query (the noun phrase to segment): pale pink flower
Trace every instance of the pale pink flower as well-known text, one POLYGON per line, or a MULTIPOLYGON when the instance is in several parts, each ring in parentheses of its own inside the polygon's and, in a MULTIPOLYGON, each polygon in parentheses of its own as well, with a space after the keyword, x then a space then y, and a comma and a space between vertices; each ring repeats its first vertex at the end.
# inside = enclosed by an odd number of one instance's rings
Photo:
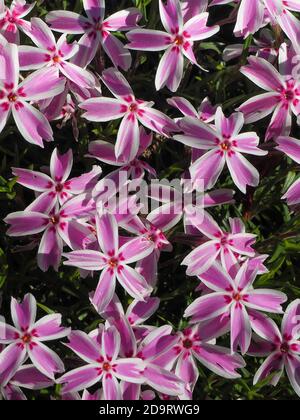
MULTIPOLYGON (((280 145, 276 148, 286 154, 286 155, 300 165, 300 140, 294 138, 288 137, 280 137, 275 141, 280 145)), ((300 179, 293 183, 293 184, 282 198, 287 200, 289 205, 296 205, 300 203, 300 179)))
POLYGON ((270 63, 262 58, 252 57, 248 58, 249 64, 241 68, 241 72, 258 86, 268 93, 257 95, 247 101, 239 107, 239 111, 243 112, 246 124, 256 122, 273 113, 273 115, 266 134, 266 140, 275 139, 281 136, 288 136, 291 131, 293 113, 297 118, 300 113, 300 84, 298 78, 294 78, 293 70, 298 62, 294 62, 295 52, 288 48, 287 44, 283 44, 280 49, 279 58, 279 71, 270 63))
POLYGON ((53 133, 49 123, 42 113, 32 106, 30 102, 35 102, 49 98, 57 95, 64 90, 65 82, 64 78, 59 78, 57 70, 53 67, 41 71, 37 71, 29 75, 26 79, 19 83, 19 70, 18 47, 14 44, 8 43, 0 49, 0 56, 3 60, 3 67, 0 72, 4 77, 0 79, 0 133, 6 124, 10 115, 12 114, 16 125, 23 137, 29 142, 43 147, 43 140, 49 141, 53 141, 53 133))
POLYGON ((65 254, 68 260, 63 264, 77 267, 90 271, 102 271, 97 288, 91 299, 92 303, 100 313, 103 312, 114 296, 117 280, 132 297, 141 300, 150 295, 152 289, 146 282, 143 276, 129 265, 138 261, 149 255, 153 250, 153 246, 151 242, 142 237, 135 238, 120 247, 120 242, 118 230, 118 224, 115 216, 105 213, 100 215, 96 215, 96 221, 97 235, 100 248, 102 252, 91 250, 80 250, 65 254))
POLYGON ((11 315, 13 320, 14 326, 1 322, 1 332, 0 342, 8 345, 0 354, 0 382, 2 386, 6 386, 16 373, 25 360, 29 358, 36 368, 45 376, 53 380, 54 374, 64 372, 64 367, 63 363, 56 353, 42 343, 42 342, 60 339, 69 335, 71 329, 61 328, 61 314, 56 314, 48 315, 36 321, 37 304, 33 295, 27 293, 21 304, 12 297, 11 304, 11 315))
POLYGON ((79 42, 80 49, 74 61, 79 66, 84 67, 92 61, 96 54, 101 45, 108 56, 109 56, 114 65, 126 71, 131 67, 132 59, 129 52, 118 38, 114 36, 111 32, 126 31, 136 28, 138 22, 142 16, 138 9, 134 8, 130 8, 117 12, 105 19, 105 0, 84 0, 83 5, 87 15, 86 17, 70 11, 54 11, 49 13, 46 18, 52 29, 56 31, 68 34, 84 34, 79 42))
POLYGON ((132 161, 137 155, 140 145, 140 139, 139 122, 148 129, 167 136, 173 131, 177 131, 178 127, 171 119, 161 112, 152 108, 155 103, 136 99, 134 94, 130 86, 124 76, 113 67, 104 71, 101 78, 115 97, 114 99, 105 97, 88 99, 79 106, 87 112, 82 116, 91 121, 103 122, 122 119, 119 129, 115 149, 116 159, 123 161, 132 161))
POLYGON ((208 239, 201 245, 195 248, 184 260, 181 265, 187 265, 187 275, 192 276, 198 276, 205 272, 217 261, 221 262, 225 270, 230 273, 233 266, 238 265, 238 259, 240 256, 255 257, 255 252, 252 246, 255 243, 256 235, 246 233, 240 229, 240 219, 229 219, 231 231, 227 232, 221 229, 213 218, 207 212, 202 220, 197 220, 197 217, 190 220, 193 226, 208 239))
POLYGON ((299 376, 300 366, 300 301, 299 299, 291 303, 288 307, 283 318, 281 332, 278 328, 276 323, 268 317, 262 315, 253 317, 251 320, 252 327, 258 335, 254 340, 249 350, 250 355, 261 358, 267 356, 267 358, 255 375, 254 380, 255 385, 264 380, 271 375, 273 375, 270 379, 270 384, 274 386, 277 385, 285 370, 292 386, 297 395, 300 397, 300 378, 299 376))
POLYGON ((62 35, 57 42, 51 30, 40 18, 32 18, 31 23, 31 28, 30 37, 37 47, 27 46, 20 46, 19 51, 20 69, 23 70, 44 69, 45 75, 45 79, 48 68, 53 68, 60 72, 65 77, 81 87, 89 88, 93 88, 95 84, 95 77, 92 73, 69 61, 78 51, 79 47, 77 43, 69 44, 67 42, 67 35, 62 35))
POLYGON ((185 313, 185 317, 192 317, 192 323, 202 322, 212 320, 216 321, 219 317, 230 319, 231 342, 231 351, 237 351, 239 347, 242 353, 246 354, 250 346, 252 335, 252 329, 250 320, 250 316, 254 316, 259 311, 282 314, 283 313, 281 305, 287 301, 287 296, 281 292, 269 289, 254 289, 253 285, 258 271, 252 267, 247 260, 240 268, 235 278, 226 273, 220 265, 216 263, 205 273, 201 274, 200 278, 204 285, 213 291, 195 300, 187 309, 185 313))
POLYGON ((16 400, 22 401, 27 400, 26 396, 21 388, 24 388, 30 390, 39 390, 44 389, 50 387, 54 385, 54 381, 46 376, 42 373, 33 365, 22 365, 17 371, 6 385, 4 387, 0 382, 0 395, 2 395, 5 400, 17 401, 16 400))
POLYGON ((197 60, 193 50, 194 42, 203 40, 211 37, 219 31, 219 26, 208 27, 207 22, 209 15, 208 13, 201 13, 193 16, 191 19, 184 23, 182 9, 183 6, 179 0, 167 0, 165 4, 163 0, 159 0, 159 7, 161 20, 166 32, 156 30, 138 29, 128 32, 127 37, 130 42, 127 47, 131 49, 143 51, 166 51, 161 60, 157 70, 155 83, 157 91, 166 86, 172 91, 176 92, 182 80, 184 68, 184 56, 192 63, 198 66, 197 60))
POLYGON ((8 42, 16 44, 20 44, 20 37, 19 30, 20 30, 30 37, 30 22, 23 19, 26 16, 31 12, 34 7, 36 3, 34 2, 30 4, 23 0, 13 0, 10 7, 6 6, 4 0, 0 0, 0 33, 6 38, 8 42))
POLYGON ((65 203, 60 210, 55 206, 50 213, 47 209, 49 202, 47 195, 41 200, 30 205, 26 210, 9 214, 4 220, 6 223, 11 225, 7 232, 7 235, 15 237, 34 235, 43 233, 39 245, 37 258, 39 267, 42 271, 46 271, 51 267, 58 271, 63 248, 65 244, 72 249, 81 249, 91 242, 95 241, 92 231, 91 226, 85 223, 81 223, 77 219, 81 217, 86 217, 95 211, 95 204, 93 199, 87 194, 81 194, 65 203))
POLYGON ((86 334, 80 331, 73 331, 69 337, 70 342, 66 345, 75 352, 80 358, 86 362, 85 366, 73 370, 60 377, 57 382, 63 384, 62 392, 67 393, 79 391, 91 387, 97 383, 102 381, 104 400, 122 400, 120 380, 135 384, 139 384, 144 382, 144 364, 142 360, 137 358, 123 358, 119 356, 120 350, 120 335, 115 327, 110 327, 104 330, 98 335, 98 339, 94 340, 86 334))
POLYGON ((152 133, 147 133, 143 127, 140 127, 140 132, 139 149, 135 158, 131 161, 123 161, 116 158, 115 152, 115 148, 113 144, 100 140, 89 143, 89 153, 88 157, 95 158, 102 162, 106 163, 110 165, 119 167, 118 171, 127 173, 128 179, 133 179, 144 178, 146 172, 150 174, 150 176, 156 178, 157 175, 155 169, 142 159, 141 160, 142 156, 146 150, 150 147, 152 143, 153 137, 152 133))
POLYGON ((193 183, 203 180, 205 190, 213 188, 220 176, 223 170, 225 165, 227 165, 232 178, 236 186, 245 194, 247 186, 258 186, 259 182, 259 174, 255 167, 246 160, 242 153, 258 156, 263 156, 268 153, 258 148, 259 142, 259 138, 255 132, 244 133, 240 134, 244 124, 244 118, 242 113, 234 113, 228 118, 225 117, 220 106, 216 112, 215 124, 215 128, 194 118, 188 117, 182 119, 179 123, 179 125, 185 134, 175 135, 174 139, 188 146, 207 151, 206 153, 193 163, 190 169, 191 178, 193 183))
POLYGON ((99 166, 95 166, 90 172, 74 178, 69 179, 73 164, 73 153, 70 148, 66 154, 60 154, 56 148, 51 155, 50 166, 50 176, 43 173, 25 169, 17 168, 12 168, 13 174, 18 178, 17 182, 23 186, 35 191, 39 194, 35 201, 30 205, 37 208, 41 202, 46 212, 50 212, 56 204, 62 205, 75 196, 85 193, 91 192, 95 186, 102 171, 99 166))

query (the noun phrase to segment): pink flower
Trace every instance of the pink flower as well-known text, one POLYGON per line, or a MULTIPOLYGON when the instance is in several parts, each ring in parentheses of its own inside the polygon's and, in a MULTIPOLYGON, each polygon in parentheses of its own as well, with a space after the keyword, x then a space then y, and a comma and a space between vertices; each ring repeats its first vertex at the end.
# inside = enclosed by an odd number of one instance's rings
POLYGON ((246 124, 256 122, 273 113, 272 119, 266 134, 266 140, 276 139, 280 136, 289 135, 291 131, 292 119, 292 115, 298 116, 300 113, 300 85, 298 80, 293 78, 293 68, 295 64, 293 61, 295 53, 289 50, 286 44, 283 44, 280 49, 279 58, 279 72, 268 62, 262 58, 254 57, 250 57, 248 66, 242 67, 241 72, 261 88, 268 92, 254 97, 253 97, 240 106, 239 111, 243 112, 246 124))
POLYGON ((104 330, 98 335, 98 339, 94 340, 86 334, 80 331, 73 331, 69 337, 70 342, 66 345, 77 354, 80 358, 86 362, 85 366, 73 370, 60 377, 57 382, 64 384, 62 391, 64 393, 74 392, 89 388, 99 382, 102 382, 104 397, 105 400, 122 400, 119 380, 135 384, 139 384, 144 382, 144 363, 139 358, 125 358, 119 357, 120 347, 120 335, 115 327, 110 327, 104 330))
POLYGON ((49 123, 42 113, 32 106, 29 102, 43 100, 57 95, 64 90, 65 81, 59 77, 55 68, 48 68, 44 71, 38 71, 31 74, 19 84, 19 71, 18 48, 15 44, 6 44, 0 50, 0 59, 2 56, 4 63, 4 69, 0 70, 4 75, 4 79, 0 81, 0 133, 6 125, 11 112, 16 125, 23 137, 29 142, 43 147, 43 139, 49 141, 53 141, 53 133, 49 123))
POLYGON ((94 87, 95 83, 95 78, 93 74, 75 64, 68 61, 77 54, 79 48, 78 43, 68 44, 66 40, 68 35, 62 35, 57 42, 50 28, 39 18, 32 18, 31 23, 31 28, 30 37, 37 47, 27 46, 19 46, 19 52, 20 68, 22 70, 45 69, 41 73, 45 72, 46 76, 47 70, 51 67, 62 73, 65 77, 81 87, 90 88, 94 87))
POLYGON ((275 322, 266 316, 256 316, 251 319, 252 327, 259 336, 255 338, 249 350, 249 354, 260 358, 265 356, 269 356, 262 365, 256 374, 254 380, 255 385, 259 382, 265 380, 268 376, 273 375, 270 381, 271 385, 276 386, 282 376, 284 369, 285 369, 291 384, 296 393, 300 398, 300 378, 299 376, 300 366, 300 301, 299 299, 290 304, 287 309, 283 318, 281 332, 279 330, 275 322))
POLYGON ((53 30, 69 34, 84 34, 79 42, 79 51, 75 59, 75 63, 83 68, 92 61, 101 45, 110 58, 114 65, 126 71, 131 67, 132 58, 129 52, 123 45, 119 39, 111 34, 111 32, 126 31, 133 29, 137 27, 137 23, 141 18, 140 12, 135 8, 126 9, 118 12, 105 19, 105 0, 85 0, 83 4, 87 17, 68 11, 54 11, 49 13, 46 19, 53 30))
POLYGON ((119 248, 119 240, 118 225, 115 216, 106 213, 101 215, 96 215, 96 223, 98 240, 101 251, 85 250, 75 251, 64 255, 69 259, 65 264, 66 265, 78 267, 85 270, 98 271, 102 270, 97 289, 93 295, 91 300, 93 305, 97 308, 98 312, 103 312, 114 296, 117 279, 126 291, 135 299, 142 300, 150 294, 152 290, 141 275, 128 265, 147 257, 153 250, 153 245, 142 237, 133 239, 119 248))
POLYGON ((60 326, 61 322, 61 314, 48 315, 36 321, 37 304, 33 295, 27 294, 20 304, 12 297, 11 304, 11 315, 13 320, 14 326, 1 322, 1 332, 0 342, 8 345, 0 354, 0 382, 2 386, 6 386, 16 373, 25 360, 29 358, 34 365, 42 374, 54 381, 54 374, 64 372, 64 366, 59 356, 42 343, 45 341, 50 341, 60 339, 69 335, 70 330, 60 326))
POLYGON ((134 336, 137 342, 146 336, 155 328, 148 325, 144 325, 144 322, 149 318, 154 315, 158 308, 160 303, 160 299, 155 297, 147 297, 143 302, 136 299, 129 305, 126 312, 125 312, 121 303, 116 294, 112 300, 101 315, 105 319, 111 324, 116 326, 121 336, 121 347, 120 351, 122 355, 126 356, 134 354, 136 350, 134 340, 128 341, 126 337, 127 334, 134 336))
MULTIPOLYGON (((242 36, 245 38, 251 34, 255 34, 260 28, 266 25, 270 21, 275 26, 276 24, 280 26, 293 43, 295 47, 298 45, 300 37, 299 20, 290 12, 293 11, 300 12, 300 5, 295 1, 271 0, 234 0, 240 4, 234 31, 236 36, 242 36)), ((227 4, 232 2, 232 0, 213 0, 210 5, 210 6, 227 4)))
POLYGON ((201 13, 206 12, 208 5, 208 0, 183 0, 182 3, 182 11, 184 22, 186 22, 195 16, 201 13))
POLYGON ((96 185, 98 178, 102 171, 100 167, 94 167, 93 170, 88 173, 72 179, 68 180, 73 166, 73 153, 71 149, 65 154, 61 155, 56 148, 54 150, 51 157, 50 166, 50 173, 51 177, 43 173, 25 169, 17 168, 12 168, 13 174, 18 178, 17 182, 23 186, 33 190, 40 194, 30 206, 37 208, 41 202, 46 212, 50 212, 56 204, 63 205, 70 199, 77 195, 90 192, 96 185))
POLYGON ((221 262, 225 270, 230 273, 233 266, 237 265, 239 256, 255 257, 255 252, 252 247, 255 242, 256 235, 244 233, 239 229, 240 223, 240 219, 230 219, 231 232, 226 232, 221 229, 213 218, 207 213, 205 213, 204 220, 197 221, 197 218, 191 219, 193 226, 209 240, 205 242, 192 251, 184 260, 181 265, 188 265, 187 275, 192 276, 198 276, 205 272, 218 260, 221 262))
POLYGON ((281 292, 269 289, 262 289, 254 290, 253 287, 257 272, 247 261, 240 268, 235 278, 231 278, 217 262, 205 273, 201 274, 200 278, 204 285, 214 291, 197 299, 186 309, 185 317, 192 317, 192 322, 195 323, 211 320, 216 321, 217 317, 225 318, 229 317, 230 321, 231 339, 231 349, 234 353, 240 347, 242 354, 246 354, 250 345, 252 334, 249 314, 253 316, 259 311, 274 313, 282 313, 282 304, 287 301, 286 295, 281 292))
POLYGON ((134 50, 151 51, 157 51, 166 50, 160 62, 156 75, 155 83, 157 91, 166 86, 173 92, 177 91, 183 76, 184 64, 184 56, 192 63, 198 65, 193 50, 194 42, 204 40, 216 34, 219 30, 219 26, 207 27, 208 13, 197 14, 185 23, 183 20, 181 1, 177 0, 167 0, 165 5, 163 0, 159 0, 160 15, 162 23, 166 32, 154 30, 138 29, 128 32, 127 37, 130 42, 127 47, 134 50))
POLYGON ((153 251, 149 255, 137 262, 136 268, 139 273, 146 279, 147 283, 154 287, 157 283, 158 269, 158 264, 160 257, 162 251, 169 252, 174 248, 168 240, 165 233, 167 229, 161 228, 161 224, 164 223, 165 219, 164 215, 155 215, 152 223, 152 216, 151 213, 143 221, 138 215, 126 219, 120 222, 120 225, 129 232, 133 234, 144 238, 144 240, 149 242, 151 247, 153 247, 153 251))
POLYGON ((118 133, 115 149, 116 158, 126 162, 130 162, 137 156, 140 145, 140 139, 139 122, 144 126, 160 134, 167 135, 172 131, 177 131, 178 127, 171 119, 161 112, 152 108, 154 103, 136 99, 134 94, 127 81, 122 74, 113 68, 103 71, 102 79, 115 97, 115 99, 102 97, 89 99, 79 106, 86 111, 83 115, 87 120, 101 122, 116 120, 122 118, 122 121, 118 133))
POLYGON ((29 35, 30 31, 30 23, 23 18, 31 12, 35 5, 35 1, 31 4, 27 4, 25 0, 12 0, 10 8, 4 5, 4 0, 0 0, 0 32, 10 43, 19 44, 20 40, 19 29, 27 35, 29 35))
POLYGON ((183 332, 177 332, 177 341, 170 352, 170 361, 175 367, 175 371, 176 375, 187 383, 190 390, 192 393, 198 380, 199 374, 199 370, 196 363, 199 362, 214 373, 226 379, 234 379, 241 378, 237 370, 246 366, 245 362, 242 357, 236 354, 232 354, 230 350, 216 345, 209 342, 212 338, 207 336, 208 329, 199 325, 186 328, 183 332))
MULTIPOLYGON (((91 226, 85 223, 80 223, 77 219, 81 217, 85 217, 96 210, 94 200, 84 193, 72 199, 68 200, 59 211, 55 206, 51 212, 48 211, 49 201, 47 194, 42 201, 35 202, 24 211, 9 214, 4 220, 6 223, 11 225, 7 232, 8 235, 14 237, 33 235, 43 233, 38 250, 38 266, 42 271, 46 271, 51 267, 58 271, 64 244, 68 245, 72 249, 81 249, 89 243, 95 241, 92 231, 91 226)), ((53 200, 56 201, 56 196, 53 200)))
POLYGON ((102 162, 106 163, 110 165, 119 167, 119 172, 128 172, 128 178, 135 179, 144 178, 146 172, 148 172, 152 177, 156 177, 156 171, 146 162, 140 158, 152 143, 153 135, 146 133, 143 127, 140 127, 140 132, 139 149, 135 158, 131 161, 123 161, 116 158, 114 146, 110 143, 103 141, 96 141, 89 143, 89 153, 88 157, 92 157, 97 159, 102 162))
POLYGON ((214 121, 216 112, 217 110, 217 106, 212 106, 212 105, 208 97, 204 99, 198 109, 194 109, 196 108, 186 99, 181 97, 174 97, 167 100, 168 104, 179 110, 184 116, 189 117, 193 117, 197 118, 203 122, 210 123, 214 121))
MULTIPOLYGON (((275 141, 280 145, 276 148, 286 154, 287 156, 299 164, 300 164, 300 141, 297 139, 289 137, 280 137, 275 141)), ((295 205, 300 203, 300 178, 292 185, 283 197, 283 199, 287 199, 289 205, 295 205)))
MULTIPOLYGON (((271 30, 267 28, 263 28, 260 32, 258 37, 254 39, 254 44, 249 47, 249 53, 254 54, 258 57, 262 58, 272 63, 273 63, 277 60, 279 53, 279 49, 277 48, 276 41, 274 34, 271 30)), ((228 62, 242 56, 244 47, 243 44, 235 44, 227 46, 224 50, 223 55, 224 61, 228 62)))
POLYGON ((222 189, 204 193, 202 192, 196 192, 191 203, 187 202, 189 200, 184 200, 183 191, 170 186, 159 184, 153 184, 149 195, 152 199, 163 204, 148 215, 148 220, 154 225, 162 231, 166 231, 171 229, 174 227, 183 219, 185 230, 188 230, 191 223, 190 216, 198 216, 200 211, 200 216, 205 216, 207 212, 205 209, 226 204, 234 203, 234 191, 229 189, 222 189))
MULTIPOLYGON (((165 325, 158 328, 154 327, 147 331, 145 328, 145 336, 141 338, 140 334, 141 330, 138 331, 138 335, 136 335, 136 331, 122 313, 114 312, 109 312, 105 315, 108 325, 112 325, 120 332, 121 342, 120 350, 122 355, 126 357, 134 357, 140 359, 144 364, 144 370, 143 372, 145 385, 149 386, 158 392, 165 395, 177 397, 184 394, 184 381, 172 372, 169 365, 170 353, 177 340, 172 334, 172 327, 165 325)), ((140 385, 126 381, 122 383, 123 395, 124 399, 134 400, 144 398, 140 385)), ((149 305, 138 306, 143 313, 147 307, 152 311, 152 304, 149 300, 149 305)), ((95 338, 97 337, 96 332, 91 334, 95 338)))
POLYGON ((22 365, 17 371, 10 380, 3 388, 0 383, 0 392, 5 400, 27 400, 27 399, 21 388, 32 390, 38 390, 50 387, 54 384, 54 381, 43 374, 33 365, 22 365))
POLYGON ((236 113, 227 118, 224 115, 221 108, 219 107, 216 114, 215 123, 215 128, 202 122, 197 119, 189 117, 184 118, 178 123, 185 134, 179 135, 175 135, 174 139, 188 146, 198 149, 208 151, 204 155, 194 162, 190 168, 190 173, 193 184, 198 180, 204 180, 204 189, 209 189, 213 188, 222 172, 226 163, 232 178, 236 186, 245 194, 247 185, 254 186, 258 186, 259 182, 259 172, 244 158, 243 153, 259 156, 267 155, 267 153, 258 148, 259 143, 259 139, 256 133, 252 132, 239 134, 244 124, 244 116, 240 113, 236 113))

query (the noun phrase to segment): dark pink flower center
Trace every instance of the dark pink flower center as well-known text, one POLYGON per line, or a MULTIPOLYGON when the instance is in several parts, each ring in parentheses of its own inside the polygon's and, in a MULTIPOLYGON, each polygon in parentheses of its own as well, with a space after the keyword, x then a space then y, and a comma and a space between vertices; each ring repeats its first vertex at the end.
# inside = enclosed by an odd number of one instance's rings
POLYGON ((174 40, 174 44, 178 46, 182 46, 183 45, 185 41, 183 36, 179 35, 177 35, 174 40))
POLYGON ((132 103, 129 107, 129 112, 130 112, 134 113, 138 111, 138 105, 136 103, 132 103))
POLYGON ((105 372, 109 372, 112 368, 112 367, 109 362, 105 362, 104 364, 103 362, 102 368, 105 372))
POLYGON ((55 216, 51 216, 50 219, 50 223, 54 224, 52 225, 57 225, 59 223, 60 219, 59 215, 53 215, 55 216))
POLYGON ((56 192, 62 192, 62 191, 64 187, 64 185, 59 183, 58 183, 55 188, 56 192))
POLYGON ((237 292, 235 293, 234 293, 232 297, 234 301, 235 300, 237 302, 241 302, 239 301, 243 300, 243 298, 241 294, 237 292))
POLYGON ((58 55, 54 55, 52 59, 54 63, 59 63, 61 61, 61 57, 58 55))
POLYGON ((228 140, 226 140, 220 143, 220 147, 222 151, 227 152, 231 150, 231 142, 228 140))
POLYGON ((115 257, 111 258, 108 262, 108 265, 113 269, 117 268, 119 264, 119 260, 116 258, 115 257))
POLYGON ((185 349, 191 349, 193 347, 193 343, 191 339, 187 338, 188 339, 183 340, 183 343, 182 344, 185 349))
POLYGON ((290 345, 286 342, 285 342, 281 345, 280 349, 281 353, 285 354, 289 353, 290 349, 290 345))
POLYGON ((8 94, 7 97, 9 102, 15 103, 17 101, 18 97, 16 93, 12 92, 8 94))
POLYGON ((31 334, 27 333, 25 333, 22 337, 22 339, 21 337, 23 343, 25 344, 29 344, 30 343, 32 338, 31 334))

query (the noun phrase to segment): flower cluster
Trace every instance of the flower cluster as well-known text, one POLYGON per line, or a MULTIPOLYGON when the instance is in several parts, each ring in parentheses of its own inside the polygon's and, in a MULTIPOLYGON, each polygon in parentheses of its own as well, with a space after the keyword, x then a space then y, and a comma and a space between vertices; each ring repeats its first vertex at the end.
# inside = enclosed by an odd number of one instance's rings
MULTIPOLYGON (((297 17, 300 7, 296 1, 254 0, 235 1, 233 11, 226 22, 210 23, 210 11, 232 1, 158 0, 158 9, 162 28, 151 29, 142 24, 143 14, 133 7, 107 15, 104 0, 83 0, 84 11, 80 14, 69 11, 52 11, 44 18, 28 17, 35 5, 21 0, 14 0, 9 8, 0 0, 0 133, 11 128, 11 122, 33 149, 45 148, 52 150, 48 168, 10 168, 18 186, 35 192, 31 202, 5 216, 8 237, 28 238, 30 250, 37 248, 37 266, 44 273, 51 269, 58 272, 66 266, 75 267, 83 282, 87 278, 96 281, 85 302, 96 319, 103 319, 94 331, 81 331, 71 328, 69 319, 64 321, 68 328, 61 327, 62 316, 53 312, 36 321, 37 308, 42 309, 31 292, 18 301, 11 296, 11 326, 8 320, 0 322, 0 395, 5 399, 27 399, 22 389, 39 390, 61 384, 60 398, 71 400, 151 400, 157 398, 191 400, 199 378, 199 364, 227 381, 241 378, 249 356, 268 357, 254 377, 254 385, 270 377, 270 384, 277 385, 285 369, 294 390, 300 398, 300 299, 284 307, 289 297, 281 291, 263 287, 257 278, 268 271, 265 255, 256 250, 257 235, 242 217, 227 218, 221 226, 212 214, 215 207, 233 206, 235 192, 243 196, 261 184, 260 164, 268 165, 268 151, 285 154, 295 162, 300 164, 300 141, 290 135, 300 113, 300 79, 296 69, 300 38, 300 22, 297 17), (243 59, 239 70, 243 83, 254 82, 258 91, 231 113, 225 105, 211 104, 207 97, 197 109, 183 96, 167 97, 164 102, 182 115, 173 118, 160 110, 162 100, 150 101, 129 83, 138 60, 135 52, 156 52, 157 68, 154 84, 157 91, 177 92, 189 70, 202 75, 208 71, 204 62, 200 62, 202 41, 217 36, 222 25, 235 22, 234 35, 251 43, 250 47, 239 44, 228 47, 224 54, 226 60, 243 59), (159 285, 159 272, 162 253, 171 252, 177 240, 192 247, 180 256, 180 264, 186 268, 187 282, 197 278, 197 287, 178 328, 165 320, 163 324, 146 322, 157 313, 162 300, 155 296, 159 285), (85 157, 97 163, 88 170, 77 173, 75 152, 59 144, 54 147, 44 144, 55 140, 54 121, 71 122, 76 140, 80 140, 79 124, 94 128, 112 124, 115 143, 101 136, 87 145, 85 157), (160 184, 155 164, 148 159, 150 150, 168 139, 173 147, 185 148, 188 156, 188 169, 180 175, 179 185, 192 200, 183 202, 178 186, 160 184), (271 119, 263 140, 254 123, 271 115, 271 119), (228 174, 228 184, 237 188, 218 188, 218 181, 228 174), (141 190, 145 200, 155 202, 155 209, 145 210, 145 203, 141 205, 141 190), (52 349, 43 342, 68 339, 52 349), (283 315, 281 332, 276 322, 283 315), (253 34, 258 37, 252 46, 253 34)), ((283 197, 291 207, 300 204, 300 180, 295 180, 283 197)))

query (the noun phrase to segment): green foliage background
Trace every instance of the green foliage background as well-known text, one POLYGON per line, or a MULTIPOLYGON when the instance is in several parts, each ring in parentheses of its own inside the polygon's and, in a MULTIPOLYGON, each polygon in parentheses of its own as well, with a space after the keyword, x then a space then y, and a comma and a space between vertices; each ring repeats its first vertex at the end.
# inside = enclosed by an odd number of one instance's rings
MULTIPOLYGON (((249 189, 246 196, 236 192, 236 205, 213 209, 212 213, 221 226, 226 226, 229 217, 241 217, 246 224, 248 231, 257 235, 257 251, 271 255, 266 264, 271 272, 258 278, 256 286, 273 288, 284 291, 291 301, 300 297, 300 267, 299 263, 300 241, 299 229, 300 225, 299 209, 290 210, 280 197, 298 176, 299 167, 274 149, 274 144, 269 143, 262 146, 270 152, 268 156, 251 160, 260 170, 262 180, 258 189, 249 189)), ((64 325, 89 332, 103 321, 89 305, 88 293, 96 287, 97 277, 82 280, 75 269, 61 266, 59 273, 52 271, 43 274, 36 266, 36 248, 28 251, 22 248, 30 242, 28 238, 13 239, 6 236, 6 227, 2 221, 0 227, 0 292, 2 296, 1 312, 10 322, 9 307, 11 296, 20 297, 31 291, 37 298, 41 315, 54 311, 63 313, 64 325)), ((73 149, 75 160, 73 171, 74 177, 90 169, 95 162, 83 157, 87 153, 89 141, 100 139, 109 139, 113 142, 116 136, 118 122, 100 125, 87 122, 78 115, 79 143, 74 140, 70 121, 60 129, 53 123, 55 143, 46 144, 44 151, 30 145, 23 140, 11 121, 0 135, 0 220, 10 212, 22 210, 33 200, 33 193, 17 185, 16 179, 12 178, 11 166, 39 170, 41 166, 48 166, 51 153, 56 145, 62 153, 69 148, 73 149)), ((244 53, 239 61, 226 64, 221 57, 225 45, 238 42, 232 35, 233 25, 224 25, 220 32, 211 40, 197 46, 197 56, 200 64, 210 71, 206 74, 195 67, 187 66, 184 79, 176 95, 185 97, 198 106, 208 94, 213 104, 223 104, 224 110, 230 114, 240 103, 257 93, 257 88, 239 73, 239 67, 245 62, 252 39, 245 40, 244 53)), ((151 321, 158 326, 168 322, 176 329, 186 326, 182 316, 185 308, 196 296, 194 292, 198 280, 187 277, 180 263, 191 248, 184 243, 183 228, 180 224, 170 233, 169 238, 174 243, 174 253, 162 255, 159 270, 159 282, 154 294, 161 298, 161 306, 151 321)), ((269 387, 268 380, 255 387, 252 385, 253 377, 262 360, 247 357, 248 364, 241 380, 231 382, 218 377, 199 365, 201 376, 194 395, 194 399, 246 399, 297 399, 287 379, 283 378, 277 388, 269 387)), ((166 99, 172 96, 168 90, 155 91, 154 79, 160 53, 133 53, 134 65, 126 76, 138 97, 156 101, 156 107, 174 117, 179 115, 167 105, 166 99)), ((179 176, 189 167, 190 157, 188 151, 175 141, 155 137, 154 144, 147 155, 148 161, 157 168, 160 177, 174 178, 179 176)), ((157 0, 108 0, 107 13, 136 5, 144 14, 143 24, 150 28, 160 29, 161 25, 159 17, 157 0)), ((43 18, 49 11, 63 9, 81 12, 82 8, 81 1, 40 1, 32 14, 43 18)), ((78 361, 59 344, 55 350, 64 357, 67 369, 76 367, 78 361)), ((210 25, 224 19, 224 11, 230 12, 231 8, 225 6, 211 9, 210 25)), ((264 120, 244 129, 257 132, 262 140, 269 120, 264 120)), ((30 398, 42 398, 57 397, 58 388, 31 394, 30 398)), ((111 64, 103 55, 91 68, 99 73, 111 64)), ((218 187, 235 187, 226 172, 218 183, 218 187)), ((300 138, 299 128, 295 123, 292 136, 300 138)), ((119 289, 118 293, 125 305, 130 302, 119 289)), ((282 43, 282 34, 276 31, 278 44, 282 43)), ((229 339, 225 336, 221 343, 229 346, 229 339)), ((105 173, 113 169, 103 166, 105 173)))

